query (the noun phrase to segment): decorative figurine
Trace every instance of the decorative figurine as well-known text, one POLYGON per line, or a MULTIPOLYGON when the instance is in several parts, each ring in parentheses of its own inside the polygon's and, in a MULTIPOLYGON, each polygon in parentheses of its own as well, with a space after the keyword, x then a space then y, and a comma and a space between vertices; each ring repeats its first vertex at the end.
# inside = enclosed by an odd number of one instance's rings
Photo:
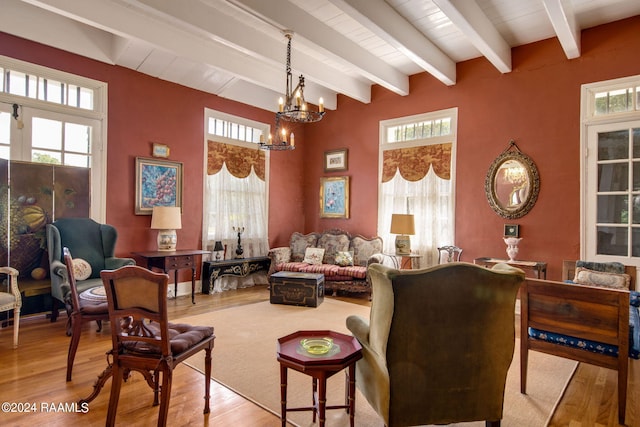
POLYGON ((236 251, 236 258, 242 258, 243 250, 241 243, 241 234, 245 231, 245 227, 235 227, 234 225, 233 229, 236 233, 237 231, 238 241, 236 251))

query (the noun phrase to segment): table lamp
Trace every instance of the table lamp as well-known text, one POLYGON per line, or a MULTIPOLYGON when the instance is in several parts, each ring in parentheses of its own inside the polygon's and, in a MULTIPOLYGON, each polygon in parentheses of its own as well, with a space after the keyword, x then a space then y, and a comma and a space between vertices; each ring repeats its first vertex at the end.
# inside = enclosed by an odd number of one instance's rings
POLYGON ((214 245, 214 249, 216 261, 219 261, 221 257, 220 251, 224 251, 224 248, 221 241, 216 241, 214 245))
POLYGON ((152 212, 151 229, 159 229, 157 239, 158 251, 176 251, 177 237, 176 229, 181 229, 181 207, 164 206, 154 206, 152 212))
POLYGON ((395 241, 396 254, 403 255, 408 255, 411 253, 410 240, 410 235, 415 234, 414 221, 414 216, 410 214, 392 214, 390 233, 397 234, 395 241))

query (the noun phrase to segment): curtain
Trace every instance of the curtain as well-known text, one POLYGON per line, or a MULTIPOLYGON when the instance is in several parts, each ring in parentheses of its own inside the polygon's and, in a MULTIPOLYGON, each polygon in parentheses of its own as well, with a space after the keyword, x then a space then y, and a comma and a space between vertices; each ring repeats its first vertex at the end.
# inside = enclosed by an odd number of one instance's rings
MULTIPOLYGON (((226 249, 225 259, 235 258, 238 245, 238 229, 243 227, 241 242, 244 257, 266 256, 269 250, 267 226, 266 191, 266 184, 264 180, 264 154, 259 158, 255 150, 209 141, 208 162, 205 184, 204 221, 203 228, 204 232, 203 244, 208 250, 212 250, 216 240, 220 240, 226 249), (252 165, 255 160, 260 166, 252 165), (262 173, 262 179, 255 171, 262 173), (247 155, 242 154, 244 149, 247 155), (241 177, 237 176, 239 170, 241 177)), ((252 285, 258 283, 267 284, 266 276, 257 273, 243 278, 223 277, 215 281, 214 292, 252 285)))
POLYGON ((378 229, 385 242, 384 253, 395 253, 395 235, 389 234, 392 213, 408 213, 414 215, 416 234, 411 236, 411 251, 423 255, 413 263, 417 267, 424 268, 438 263, 438 246, 454 244, 454 204, 450 177, 451 165, 451 143, 383 151, 383 174, 381 188, 381 198, 378 229))

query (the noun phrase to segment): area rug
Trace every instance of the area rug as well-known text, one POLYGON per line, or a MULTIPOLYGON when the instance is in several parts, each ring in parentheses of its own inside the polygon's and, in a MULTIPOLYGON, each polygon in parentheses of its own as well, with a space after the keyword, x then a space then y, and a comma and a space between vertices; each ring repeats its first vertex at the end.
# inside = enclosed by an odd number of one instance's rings
MULTIPOLYGON (((276 359, 276 343, 278 338, 299 330, 329 329, 349 334, 344 321, 349 315, 356 314, 368 319, 370 308, 325 297, 323 304, 316 308, 280 305, 263 302, 221 310, 172 321, 200 325, 214 325, 216 338, 213 356, 212 376, 218 382, 280 417, 280 388, 279 365, 276 359)), ((508 373, 505 397, 503 427, 541 427, 547 425, 571 377, 577 366, 577 362, 532 351, 529 356, 528 395, 520 394, 519 363, 519 342, 516 342, 514 358, 508 373)), ((305 407, 311 404, 311 380, 309 376, 289 369, 288 382, 288 407, 305 407)), ((359 390, 356 396, 356 412, 355 418, 357 426, 384 426, 383 422, 372 409, 359 390)), ((340 373, 330 378, 327 385, 327 405, 341 405, 344 401, 344 376, 340 373)), ((327 426, 348 426, 349 418, 344 410, 329 410, 327 414, 327 426)), ((311 412, 292 412, 287 414, 288 422, 298 426, 313 426, 311 412)), ((187 360, 188 365, 202 372, 204 365, 203 357, 195 356, 187 360)), ((467 427, 484 426, 484 422, 458 424, 467 427)), ((215 406, 215 395, 211 403, 215 406)))

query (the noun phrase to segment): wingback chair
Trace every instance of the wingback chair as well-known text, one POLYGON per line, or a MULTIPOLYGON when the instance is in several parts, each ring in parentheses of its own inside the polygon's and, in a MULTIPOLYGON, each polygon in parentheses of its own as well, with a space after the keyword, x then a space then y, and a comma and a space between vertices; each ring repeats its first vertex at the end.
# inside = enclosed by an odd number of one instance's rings
MULTIPOLYGON (((89 218, 61 218, 46 227, 48 252, 50 265, 51 293, 53 298, 64 303, 69 315, 72 311, 72 305, 70 299, 70 288, 67 276, 68 272, 63 259, 63 247, 67 247, 76 260, 84 260, 90 267, 90 275, 82 280, 76 279, 78 293, 97 286, 102 286, 101 271, 106 269, 111 270, 127 265, 135 265, 135 261, 131 258, 119 258, 114 256, 115 247, 117 239, 117 231, 113 226, 106 224, 101 224, 89 218)), ((52 321, 56 320, 57 310, 53 309, 52 321)))
POLYGON ((502 264, 489 269, 468 263, 448 263, 421 270, 398 270, 377 264, 369 267, 373 295, 369 322, 358 316, 347 317, 347 327, 363 346, 363 357, 356 365, 356 384, 371 405, 389 427, 476 421, 484 420, 487 425, 499 426, 503 413, 503 401, 507 372, 512 360, 515 343, 515 304, 517 292, 524 279, 524 271, 502 264))

